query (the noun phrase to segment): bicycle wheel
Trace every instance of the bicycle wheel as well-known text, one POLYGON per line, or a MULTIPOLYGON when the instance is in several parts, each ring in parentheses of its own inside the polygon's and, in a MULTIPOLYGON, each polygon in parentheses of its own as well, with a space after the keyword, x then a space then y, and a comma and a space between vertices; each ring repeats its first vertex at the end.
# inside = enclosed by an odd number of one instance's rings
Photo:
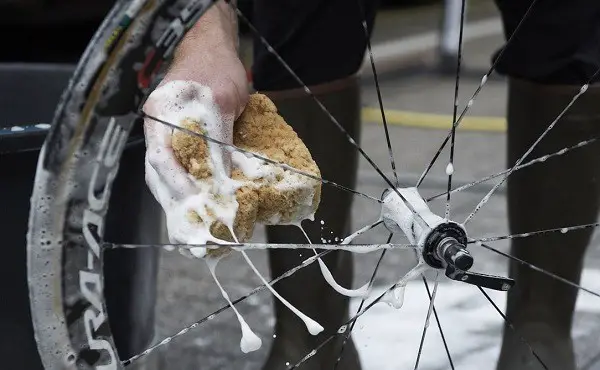
MULTIPOLYGON (((180 130, 177 125, 148 115, 138 110, 156 80, 163 62, 169 59, 182 36, 214 2, 210 0, 183 1, 123 0, 116 4, 89 45, 61 101, 39 159, 32 201, 28 239, 28 265, 31 302, 37 344, 46 369, 80 368, 101 369, 119 369, 124 368, 258 291, 269 288, 272 283, 266 283, 239 299, 131 358, 119 359, 109 324, 103 292, 103 251, 116 248, 155 248, 161 245, 121 245, 103 241, 103 229, 111 186, 119 167, 119 159, 130 137, 140 137, 140 120, 145 117, 180 130)), ((408 280, 418 278, 428 269, 441 270, 448 278, 476 285, 493 305, 482 287, 505 291, 515 283, 511 279, 470 272, 474 260, 467 248, 468 244, 484 246, 484 242, 550 232, 567 231, 598 226, 594 225, 569 226, 553 230, 534 230, 527 234, 484 239, 468 238, 465 226, 510 174, 529 165, 524 162, 531 149, 507 172, 489 176, 502 178, 481 201, 464 223, 449 220, 449 207, 443 216, 433 214, 416 189, 423 181, 447 142, 454 148, 455 132, 493 70, 494 65, 460 115, 455 113, 454 124, 442 146, 419 180, 416 187, 402 188, 387 176, 331 115, 330 119, 365 158, 388 186, 382 197, 373 197, 319 178, 325 186, 334 186, 369 199, 381 207, 381 218, 346 238, 345 244, 301 245, 235 244, 234 250, 274 248, 320 248, 326 251, 309 258, 302 264, 274 280, 284 279, 334 249, 344 249, 359 253, 388 249, 414 249, 418 264, 383 293, 361 306, 355 316, 320 345, 288 368, 297 368, 336 335, 349 335, 357 319, 379 302, 386 301, 397 307, 402 306, 403 292, 408 280), (392 232, 404 234, 408 239, 408 244, 349 245, 353 237, 382 223, 392 232)), ((447 168, 448 182, 447 203, 456 190, 450 185, 453 171, 452 154, 447 168)), ((310 91, 269 45, 269 50, 312 96, 310 91)), ((425 282, 431 300, 426 321, 435 310, 433 305, 438 284, 437 279, 432 294, 425 282)), ((232 148, 275 165, 282 164, 239 148, 232 148)), ((227 145, 204 135, 186 131, 191 134, 220 145, 227 145)), ((185 253, 197 246, 169 245, 185 253)), ((307 330, 318 333, 318 326, 309 321, 307 330)), ((540 139, 557 124, 559 117, 552 121, 540 139)), ((587 84, 574 96, 573 102, 587 90, 587 84)), ((385 132, 390 155, 392 148, 386 125, 385 132)), ((232 4, 242 21, 246 21, 244 15, 232 4)), ((327 109, 315 98, 316 102, 327 115, 327 109)), ((251 31, 257 33, 256 29, 248 22, 251 31)), ((529 164, 544 162, 541 158, 529 164)), ((416 368, 422 354, 419 350, 416 368)), ((572 148, 588 145, 580 143, 572 148)), ((298 171, 284 166, 287 171, 298 171)), ((534 353, 539 363, 544 362, 534 353)), ((564 281, 581 289, 577 284, 564 281)))

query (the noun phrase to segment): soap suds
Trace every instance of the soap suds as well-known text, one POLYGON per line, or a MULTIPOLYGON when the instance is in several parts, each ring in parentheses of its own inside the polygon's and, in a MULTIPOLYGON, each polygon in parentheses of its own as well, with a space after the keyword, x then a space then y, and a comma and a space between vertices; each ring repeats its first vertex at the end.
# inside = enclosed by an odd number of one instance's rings
POLYGON ((310 334, 317 335, 325 329, 321 325, 300 311, 286 300, 274 290, 266 280, 260 273, 250 259, 245 251, 239 251, 254 272, 268 289, 269 289, 274 296, 278 299, 304 322, 305 325, 310 334))
POLYGON ((216 276, 216 266, 219 260, 218 258, 208 257, 205 261, 214 280, 220 290, 223 297, 225 298, 229 305, 233 310, 240 324, 242 333, 242 337, 240 341, 240 347, 242 352, 246 353, 258 350, 261 347, 262 343, 261 339, 254 333, 235 307, 216 276))
MULTIPOLYGON (((320 201, 321 182, 290 171, 286 168, 269 164, 230 148, 224 148, 181 130, 173 130, 154 121, 148 122, 145 127, 148 144, 146 163, 146 174, 148 185, 166 213, 169 237, 172 243, 194 244, 243 242, 251 237, 255 223, 295 224, 305 219, 312 219, 320 201)), ((289 125, 279 116, 273 103, 264 95, 253 93, 243 113, 231 129, 225 125, 208 87, 190 81, 171 81, 154 90, 145 107, 148 114, 187 129, 262 155, 293 168, 320 177, 320 173, 308 150, 289 125)), ((209 269, 223 296, 234 310, 242 329, 241 350, 247 352, 259 349, 261 342, 235 308, 217 278, 215 271, 218 259, 231 250, 227 247, 208 250, 202 246, 189 249, 188 256, 205 259, 209 269)), ((240 251, 249 266, 271 292, 278 299, 302 320, 311 334, 315 335, 323 331, 323 327, 297 309, 275 291, 257 269, 244 251, 240 251)))
MULTIPOLYGON (((364 297, 368 296, 369 292, 369 284, 367 283, 361 287, 357 289, 348 289, 343 287, 337 283, 333 275, 322 259, 318 258, 318 262, 322 276, 331 287, 337 292, 342 295, 350 297, 364 297)), ((309 244, 313 244, 300 223, 295 225, 301 230, 309 244)), ((315 248, 311 249, 315 255, 319 255, 315 248)))

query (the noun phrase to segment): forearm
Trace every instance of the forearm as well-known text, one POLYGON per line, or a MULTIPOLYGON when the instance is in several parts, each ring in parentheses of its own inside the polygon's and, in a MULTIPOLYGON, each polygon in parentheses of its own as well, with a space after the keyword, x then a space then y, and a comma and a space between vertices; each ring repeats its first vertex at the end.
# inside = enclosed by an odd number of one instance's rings
POLYGON ((185 61, 191 58, 196 59, 198 53, 205 53, 210 50, 211 53, 230 53, 237 54, 238 44, 237 17, 232 7, 223 0, 220 0, 208 10, 186 34, 176 51, 173 64, 177 64, 185 61))

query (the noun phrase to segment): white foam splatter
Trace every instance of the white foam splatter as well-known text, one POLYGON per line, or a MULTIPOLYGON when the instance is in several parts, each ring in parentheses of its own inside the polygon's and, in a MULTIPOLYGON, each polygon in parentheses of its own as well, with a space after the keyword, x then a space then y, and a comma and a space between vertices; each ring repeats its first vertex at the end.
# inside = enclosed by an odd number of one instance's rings
POLYGON ((240 348, 242 352, 247 353, 258 350, 261 347, 262 343, 261 339, 254 333, 235 307, 224 289, 217 278, 215 270, 219 260, 218 258, 209 257, 204 259, 212 276, 223 296, 233 310, 240 324, 242 333, 242 337, 240 341, 240 348))
POLYGON ((254 272, 271 293, 303 321, 306 327, 310 334, 317 335, 325 329, 321 325, 300 311, 286 300, 278 293, 274 290, 258 270, 252 262, 245 251, 239 251, 254 272))

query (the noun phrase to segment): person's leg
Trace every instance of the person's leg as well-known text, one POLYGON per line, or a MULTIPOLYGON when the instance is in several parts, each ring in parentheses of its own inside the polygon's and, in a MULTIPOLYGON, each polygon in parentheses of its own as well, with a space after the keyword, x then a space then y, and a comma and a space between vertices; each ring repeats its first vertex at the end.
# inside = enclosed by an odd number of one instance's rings
MULTIPOLYGON (((528 149, 578 92, 580 88, 600 65, 600 50, 595 45, 600 29, 597 21, 600 9, 598 5, 583 1, 578 4, 549 1, 536 4, 530 19, 526 20, 513 45, 507 46, 505 55, 499 62, 499 72, 509 75, 508 120, 508 165, 512 166, 528 149), (558 39, 554 34, 562 34, 558 39)), ((600 175, 600 146, 593 144, 564 155, 513 173, 508 180, 508 208, 510 233, 520 233, 596 222, 599 207, 600 185, 597 180, 600 175)), ((572 342, 570 337, 574 307, 578 290, 519 263, 510 262, 510 275, 518 284, 508 293, 507 318, 550 368, 572 370, 576 368, 572 342)), ((513 239, 511 249, 512 255, 576 283, 580 280, 584 255, 593 229, 565 233, 551 233, 529 238, 513 239)), ((554 152, 600 134, 600 87, 593 86, 574 104, 530 155, 529 159, 554 152)), ((506 326, 498 366, 499 370, 543 369, 512 329, 506 326)), ((497 1, 503 17, 507 37, 511 35, 530 2, 510 1, 497 1)))
MULTIPOLYGON (((363 18, 357 3, 342 1, 276 1, 260 0, 255 2, 255 23, 261 32, 344 128, 358 141, 360 134, 360 94, 359 83, 355 75, 362 62, 366 41, 361 22, 363 18)), ((255 42, 254 87, 272 98, 281 114, 306 144, 320 168, 323 177, 351 188, 355 187, 358 153, 314 101, 279 63, 259 42, 255 42)), ((276 336, 264 369, 279 369, 285 367, 286 362, 295 363, 307 354, 348 319, 348 298, 337 294, 324 280, 317 265, 311 265, 275 286, 278 292, 298 308, 323 326, 326 330, 316 337, 309 334, 300 320, 279 302, 275 300, 276 336)), ((312 242, 321 242, 322 238, 333 241, 348 235, 351 230, 350 213, 352 202, 351 194, 324 185, 321 203, 314 222, 305 221, 303 225, 312 242), (324 221, 323 233, 320 220, 324 221)), ((330 254, 324 259, 339 284, 350 288, 353 278, 353 266, 351 253, 336 252, 330 254)), ((312 251, 273 251, 269 252, 271 273, 274 277, 301 263, 312 251)), ((332 369, 340 351, 342 339, 341 335, 303 365, 307 369, 332 369)), ((304 243, 306 239, 297 227, 268 227, 268 241, 276 243, 304 243)), ((357 351, 349 340, 339 369, 355 370, 360 368, 357 351)), ((367 1, 366 9, 369 28, 373 24, 375 4, 367 1)))

